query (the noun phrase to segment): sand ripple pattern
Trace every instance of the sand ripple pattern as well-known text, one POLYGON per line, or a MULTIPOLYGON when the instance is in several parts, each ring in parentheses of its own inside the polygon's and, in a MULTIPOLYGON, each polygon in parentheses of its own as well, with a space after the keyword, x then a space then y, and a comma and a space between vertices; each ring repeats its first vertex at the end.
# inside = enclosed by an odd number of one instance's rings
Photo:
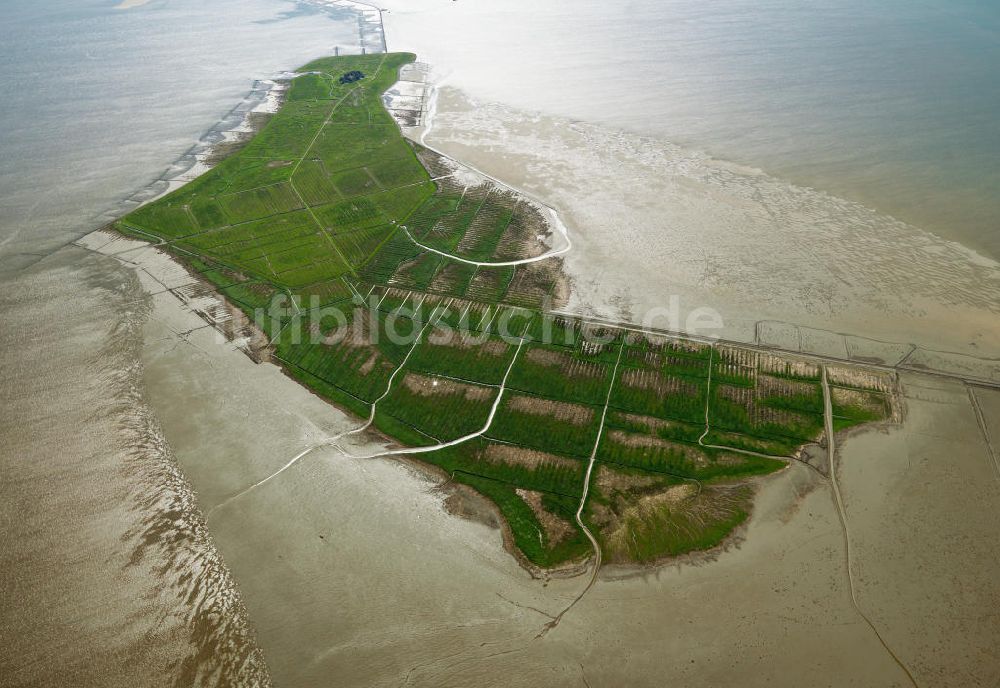
POLYGON ((146 487, 131 506, 138 524, 127 533, 132 544, 131 565, 153 560, 166 586, 174 595, 191 636, 192 652, 174 667, 177 686, 195 684, 269 686, 270 681, 261 651, 258 647, 236 585, 216 548, 198 507, 193 490, 175 462, 156 420, 142 399, 141 362, 133 359, 125 368, 117 365, 123 356, 134 355, 141 345, 142 323, 149 309, 148 297, 142 298, 138 279, 132 274, 128 287, 133 296, 134 309, 124 317, 100 358, 106 362, 101 372, 111 382, 116 394, 121 443, 127 454, 124 470, 135 472, 146 487))

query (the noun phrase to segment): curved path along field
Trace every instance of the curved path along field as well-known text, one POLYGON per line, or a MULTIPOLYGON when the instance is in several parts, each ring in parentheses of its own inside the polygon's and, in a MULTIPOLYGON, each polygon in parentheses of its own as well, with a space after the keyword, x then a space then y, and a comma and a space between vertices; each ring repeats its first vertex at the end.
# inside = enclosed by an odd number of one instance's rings
POLYGON ((590 487, 592 473, 601 439, 603 434, 612 392, 619 368, 624 347, 620 347, 618 357, 612 375, 612 379, 606 396, 596 440, 588 460, 583 491, 575 517, 576 522, 592 545, 594 552, 591 575, 584 589, 558 614, 547 623, 537 637, 541 637, 558 625, 561 620, 586 594, 596 582, 602 562, 602 552, 600 544, 584 522, 582 517, 590 487))
POLYGON ((424 250, 455 261, 480 267, 509 267, 533 263, 553 258, 566 253, 571 250, 572 244, 568 234, 564 231, 561 235, 566 243, 562 248, 550 250, 538 256, 508 261, 475 261, 441 251, 417 241, 412 235, 407 227, 401 226, 407 237, 417 246, 424 250))

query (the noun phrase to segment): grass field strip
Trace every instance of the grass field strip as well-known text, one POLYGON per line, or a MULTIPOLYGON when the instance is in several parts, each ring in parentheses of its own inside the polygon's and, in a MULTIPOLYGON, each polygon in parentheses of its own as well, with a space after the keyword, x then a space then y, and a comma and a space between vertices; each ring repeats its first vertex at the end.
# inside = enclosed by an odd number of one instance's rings
MULTIPOLYGON (((531 563, 547 568, 597 555, 593 576, 603 562, 638 556, 639 561, 717 545, 749 512, 750 477, 779 470, 797 447, 814 440, 823 427, 821 393, 812 366, 714 342, 659 337, 642 329, 569 316, 539 317, 554 297, 561 304, 570 291, 558 257, 573 247, 568 232, 554 209, 497 179, 403 138, 382 99, 412 55, 378 55, 317 59, 292 80, 284 106, 247 145, 197 180, 126 217, 117 227, 175 255, 259 327, 271 345, 252 354, 270 358, 318 395, 362 418, 353 428, 304 450, 274 473, 227 500, 224 504, 276 477, 323 445, 356 459, 417 455, 494 501, 508 525, 515 544, 531 563), (374 428, 405 447, 358 455, 342 446, 342 437, 374 428), (438 327, 466 332, 460 341, 428 337, 438 327), (350 323, 361 339, 333 338, 333 329, 350 323), (417 338, 405 341, 392 338, 400 324, 417 338), (360 70, 365 81, 336 78, 360 70)), ((850 388, 851 374, 838 372, 836 425, 846 427, 878 417, 888 409, 888 384, 875 380, 875 390, 850 388)))
MULTIPOLYGON (((359 85, 349 90, 334 104, 307 147, 296 162, 287 181, 301 203, 306 209, 322 234, 351 273, 356 275, 355 269, 344 255, 337 244, 331 237, 326 228, 316 215, 312 207, 307 203, 295 184, 295 174, 301 166, 302 162, 313 148, 326 127, 330 122, 338 107, 359 88, 364 88, 359 81, 359 85)), ((375 72, 376 77, 383 67, 385 59, 384 55, 375 72)), ((381 11, 379 11, 380 23, 381 21, 381 11)), ((335 78, 332 74, 330 78, 335 78)))
POLYGON ((558 614, 543 626, 538 638, 557 626, 562 619, 586 594, 596 582, 601 565, 602 557, 601 547, 597 540, 583 520, 583 513, 590 487, 591 477, 604 429, 612 393, 625 347, 624 343, 619 347, 619 351, 606 396, 596 440, 589 458, 584 481, 583 490, 575 516, 575 520, 593 547, 594 553, 591 567, 592 571, 586 585, 576 597, 558 614))

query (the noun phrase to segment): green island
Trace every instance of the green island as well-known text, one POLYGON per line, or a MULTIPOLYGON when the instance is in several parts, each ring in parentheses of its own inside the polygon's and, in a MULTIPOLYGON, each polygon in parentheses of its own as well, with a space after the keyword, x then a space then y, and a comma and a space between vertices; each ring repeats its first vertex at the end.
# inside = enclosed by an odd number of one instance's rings
POLYGON ((381 99, 414 55, 397 53, 326 58, 306 64, 290 85, 284 105, 247 144, 201 177, 116 222, 118 231, 162 246, 252 319, 270 341, 267 355, 301 383, 405 447, 405 452, 491 499, 504 517, 514 549, 533 567, 551 568, 584 560, 598 547, 598 562, 645 563, 718 546, 749 516, 756 478, 800 458, 802 447, 822 441, 828 403, 836 431, 893 415, 893 381, 887 374, 829 366, 733 345, 714 344, 552 315, 547 310, 566 301, 569 285, 551 245, 558 240, 539 205, 489 180, 469 181, 449 160, 406 139, 381 99), (365 337, 334 337, 348 327, 365 337))

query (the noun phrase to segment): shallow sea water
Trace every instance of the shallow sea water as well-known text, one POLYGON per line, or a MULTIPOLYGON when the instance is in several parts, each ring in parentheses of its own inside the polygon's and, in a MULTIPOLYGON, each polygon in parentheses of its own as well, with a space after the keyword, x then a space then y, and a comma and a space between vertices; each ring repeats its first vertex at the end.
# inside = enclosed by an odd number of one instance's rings
POLYGON ((670 143, 855 201, 1000 259, 1000 96, 995 65, 1000 64, 1000 4, 973 0, 791 2, 787 0, 631 0, 622 3, 599 0, 494 0, 490 2, 438 0, 388 0, 387 29, 394 48, 412 50, 434 66, 437 77, 484 102, 497 102, 523 110, 597 124, 670 143))

